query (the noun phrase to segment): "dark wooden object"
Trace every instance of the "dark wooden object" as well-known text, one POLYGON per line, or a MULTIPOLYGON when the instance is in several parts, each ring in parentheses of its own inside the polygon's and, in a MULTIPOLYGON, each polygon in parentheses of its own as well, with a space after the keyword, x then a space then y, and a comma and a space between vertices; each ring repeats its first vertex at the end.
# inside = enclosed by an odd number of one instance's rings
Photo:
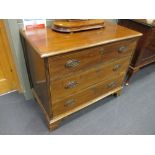
POLYGON ((124 26, 133 30, 139 31, 139 32, 143 33, 143 35, 139 41, 138 43, 130 65, 129 72, 128 70, 127 84, 134 73, 136 73, 140 69, 145 66, 151 63, 155 62, 155 27, 154 23, 152 24, 148 24, 146 20, 130 20, 122 19, 118 21, 121 26, 124 26))
POLYGON ((48 28, 44 29, 21 31, 21 36, 30 80, 33 94, 45 115, 50 130, 52 130, 58 127, 61 120, 71 114, 83 108, 88 106, 105 97, 112 94, 119 96, 123 86, 123 82, 132 56, 138 40, 141 35, 141 33, 128 29, 106 21, 105 24, 105 29, 99 29, 91 31, 86 31, 72 34, 55 32, 48 28))

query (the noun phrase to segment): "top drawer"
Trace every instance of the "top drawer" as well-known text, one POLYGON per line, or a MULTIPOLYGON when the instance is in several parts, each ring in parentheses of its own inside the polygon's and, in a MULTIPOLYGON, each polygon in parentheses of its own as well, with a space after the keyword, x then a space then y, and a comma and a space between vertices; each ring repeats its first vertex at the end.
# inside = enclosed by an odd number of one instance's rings
POLYGON ((98 63, 102 63, 114 60, 115 59, 116 59, 127 56, 131 56, 132 53, 136 45, 136 43, 135 39, 131 39, 129 40, 123 41, 109 44, 85 49, 73 52, 71 52, 67 54, 62 54, 57 56, 51 57, 49 57, 49 64, 50 74, 52 74, 52 79, 54 79, 60 77, 78 70, 83 69, 87 67, 91 67, 93 65, 98 63))

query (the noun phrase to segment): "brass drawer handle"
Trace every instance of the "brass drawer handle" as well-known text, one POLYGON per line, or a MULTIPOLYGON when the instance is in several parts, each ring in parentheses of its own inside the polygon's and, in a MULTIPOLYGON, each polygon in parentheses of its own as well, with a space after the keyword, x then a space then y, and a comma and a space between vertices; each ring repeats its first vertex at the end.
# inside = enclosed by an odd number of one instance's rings
POLYGON ((74 99, 71 99, 67 100, 64 104, 65 107, 70 106, 75 104, 75 100, 74 99))
POLYGON ((75 59, 70 59, 72 60, 68 60, 65 65, 66 68, 72 68, 78 66, 80 63, 80 61, 75 59))
POLYGON ((116 86, 116 82, 114 81, 110 83, 106 86, 109 88, 112 88, 116 86))
POLYGON ((76 87, 78 83, 75 81, 70 81, 70 83, 69 81, 65 87, 65 89, 68 89, 76 87))
POLYGON ((114 66, 113 71, 117 71, 121 66, 122 65, 118 64, 114 66))
POLYGON ((119 53, 123 53, 127 51, 128 49, 128 47, 126 46, 121 46, 118 50, 119 53))

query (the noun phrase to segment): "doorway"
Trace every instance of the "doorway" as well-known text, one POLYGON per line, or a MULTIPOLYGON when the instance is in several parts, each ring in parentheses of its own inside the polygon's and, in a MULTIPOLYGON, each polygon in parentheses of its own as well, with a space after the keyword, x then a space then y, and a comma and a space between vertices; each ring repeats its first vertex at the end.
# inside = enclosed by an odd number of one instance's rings
POLYGON ((5 25, 3 20, 0 20, 0 95, 11 91, 16 90, 20 91, 20 87, 15 66, 12 55, 7 36, 5 25))

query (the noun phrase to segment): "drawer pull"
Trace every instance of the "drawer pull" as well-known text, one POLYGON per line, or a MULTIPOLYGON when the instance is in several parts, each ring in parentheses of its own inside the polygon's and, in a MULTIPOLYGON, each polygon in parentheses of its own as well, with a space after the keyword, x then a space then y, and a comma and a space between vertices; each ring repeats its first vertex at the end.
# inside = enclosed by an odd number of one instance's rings
POLYGON ((67 100, 64 104, 65 107, 70 106, 75 104, 75 100, 74 99, 71 99, 67 100))
POLYGON ((107 85, 109 87, 107 88, 112 88, 116 86, 116 82, 114 81, 112 82, 107 85))
POLYGON ((72 60, 68 60, 65 65, 66 68, 72 68, 78 66, 80 63, 80 61, 75 59, 70 59, 72 60))
POLYGON ((118 64, 114 66, 113 71, 117 71, 121 66, 122 65, 118 64))
POLYGON ((68 89, 76 87, 78 83, 75 81, 72 81, 68 82, 68 83, 65 87, 65 89, 68 89))
POLYGON ((128 47, 126 46, 121 46, 118 50, 119 53, 123 53, 127 51, 128 49, 128 47))

